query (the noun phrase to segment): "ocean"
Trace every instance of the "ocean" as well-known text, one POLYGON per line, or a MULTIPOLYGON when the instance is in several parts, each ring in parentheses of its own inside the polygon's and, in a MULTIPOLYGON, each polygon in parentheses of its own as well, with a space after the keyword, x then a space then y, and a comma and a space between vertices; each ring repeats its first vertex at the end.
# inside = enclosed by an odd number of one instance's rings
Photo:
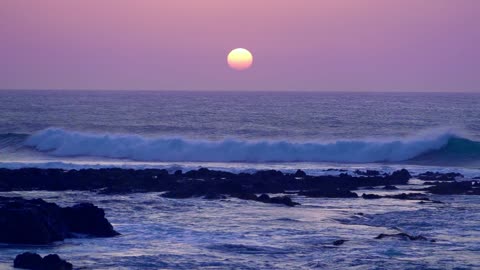
POLYGON ((480 94, 420 93, 348 93, 282 92, 210 92, 100 91, 0 91, 0 166, 27 166, 33 162, 38 166, 110 165, 139 166, 202 166, 208 164, 220 167, 248 169, 264 164, 289 168, 291 163, 296 167, 328 166, 359 165, 423 165, 471 168, 480 168, 480 94))
MULTIPOLYGON (((431 171, 463 173, 466 179, 480 176, 480 94, 454 93, 333 93, 301 92, 85 91, 16 91, 2 90, 0 94, 0 167, 13 169, 26 167, 71 169, 112 167, 131 168, 165 168, 170 171, 196 169, 202 167, 237 172, 273 169, 289 172, 301 169, 312 175, 336 173, 331 168, 349 171, 371 169, 388 172, 401 168, 417 173, 431 171)), ((477 195, 432 195, 432 199, 439 200, 445 204, 420 204, 416 201, 384 199, 375 200, 293 197, 303 205, 292 208, 236 199, 212 201, 199 198, 181 199, 167 199, 154 192, 119 195, 103 195, 90 192, 58 191, 15 191, 0 193, 4 196, 19 196, 44 199, 64 206, 87 201, 105 209, 107 217, 123 236, 107 239, 77 238, 45 247, 0 245, 0 269, 10 269, 14 255, 26 251, 34 251, 41 254, 56 253, 83 269, 466 269, 480 269, 480 201, 477 195), (375 235, 400 231, 424 235, 435 242, 419 242, 395 240, 374 240, 375 235), (330 244, 337 239, 348 239, 348 243, 338 248, 330 244)), ((379 194, 401 193, 416 188, 414 178, 411 184, 396 191, 376 190, 379 194)))

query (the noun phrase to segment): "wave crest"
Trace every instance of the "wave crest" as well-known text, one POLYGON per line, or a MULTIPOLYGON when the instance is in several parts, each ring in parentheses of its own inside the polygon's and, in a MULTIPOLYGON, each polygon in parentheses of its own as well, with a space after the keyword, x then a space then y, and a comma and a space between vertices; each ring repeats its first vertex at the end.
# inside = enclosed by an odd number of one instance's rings
POLYGON ((357 140, 342 140, 334 141, 312 142, 270 141, 254 141, 234 139, 229 139, 218 141, 195 140, 180 138, 169 138, 163 137, 151 138, 126 134, 121 135, 86 133, 69 131, 57 128, 49 128, 33 134, 25 140, 24 145, 28 146, 51 155, 64 157, 79 156, 101 157, 127 159, 138 161, 168 161, 172 162, 191 161, 214 162, 351 162, 355 163, 366 162, 395 162, 407 160, 446 148, 453 139, 457 145, 459 139, 464 143, 479 143, 468 140, 450 131, 441 131, 429 132, 415 136, 400 138, 357 140))

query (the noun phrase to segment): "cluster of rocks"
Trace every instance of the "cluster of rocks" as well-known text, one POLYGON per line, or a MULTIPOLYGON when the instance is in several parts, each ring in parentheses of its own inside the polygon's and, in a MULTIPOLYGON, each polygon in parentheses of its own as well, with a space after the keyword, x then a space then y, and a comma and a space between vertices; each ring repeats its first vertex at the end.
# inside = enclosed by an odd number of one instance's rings
POLYGON ((229 196, 248 199, 268 203, 279 203, 291 206, 296 205, 287 197, 253 198, 253 194, 272 193, 285 193, 293 190, 297 194, 310 197, 352 198, 359 197, 356 193, 350 191, 363 186, 391 186, 401 184, 407 184, 411 176, 409 172, 404 169, 388 174, 381 174, 376 171, 368 171, 358 176, 353 176, 343 173, 337 176, 328 175, 320 176, 310 176, 299 169, 296 173, 288 174, 273 170, 258 171, 254 173, 234 173, 211 170, 203 168, 186 172, 178 171, 171 173, 165 170, 153 169, 137 170, 112 168, 108 169, 63 170, 57 169, 40 169, 31 168, 15 170, 0 169, 0 187, 5 190, 89 190, 109 194, 140 192, 165 192, 164 196, 170 198, 181 198, 202 197, 210 199, 220 199, 229 196))
POLYGON ((46 256, 42 258, 39 254, 27 252, 15 256, 17 257, 14 260, 14 268, 28 269, 35 270, 72 270, 73 266, 72 264, 62 259, 56 254, 51 254, 46 256))

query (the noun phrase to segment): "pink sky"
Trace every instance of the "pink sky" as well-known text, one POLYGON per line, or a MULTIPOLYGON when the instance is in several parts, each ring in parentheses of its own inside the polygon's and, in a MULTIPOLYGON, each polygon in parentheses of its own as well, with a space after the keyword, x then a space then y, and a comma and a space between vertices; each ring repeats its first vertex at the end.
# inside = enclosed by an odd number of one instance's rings
POLYGON ((217 0, 70 0, 0 0, 0 89, 127 89, 178 90, 305 90, 328 91, 467 91, 480 92, 480 1, 474 0, 248 0, 241 1, 217 0), (227 52, 236 47, 248 48, 254 54, 254 65, 250 70, 240 72, 230 69, 226 62, 227 52))

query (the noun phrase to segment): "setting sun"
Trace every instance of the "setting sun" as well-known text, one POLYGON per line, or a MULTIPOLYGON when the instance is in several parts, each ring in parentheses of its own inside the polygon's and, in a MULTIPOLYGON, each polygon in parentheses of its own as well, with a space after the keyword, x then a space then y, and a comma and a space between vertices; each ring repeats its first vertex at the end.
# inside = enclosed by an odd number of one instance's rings
POLYGON ((228 54, 227 60, 228 64, 232 69, 239 70, 243 70, 247 69, 251 67, 253 62, 253 57, 251 53, 246 49, 242 48, 238 48, 233 50, 228 54))

